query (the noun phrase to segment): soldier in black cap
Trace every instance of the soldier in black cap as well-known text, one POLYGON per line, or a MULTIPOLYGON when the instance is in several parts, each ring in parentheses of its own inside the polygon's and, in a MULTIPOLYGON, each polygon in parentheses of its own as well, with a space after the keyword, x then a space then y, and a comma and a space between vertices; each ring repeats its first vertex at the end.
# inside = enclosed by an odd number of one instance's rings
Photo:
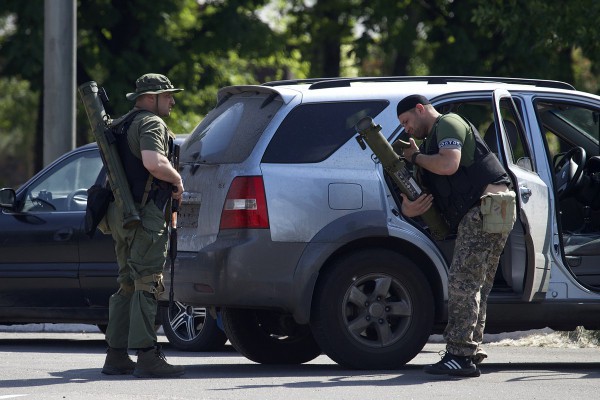
POLYGON ((426 186, 433 194, 425 194, 411 202, 403 193, 402 213, 409 217, 416 217, 429 209, 434 201, 448 222, 452 230, 457 232, 454 255, 450 268, 448 287, 448 323, 443 335, 447 344, 445 354, 440 362, 425 367, 426 373, 465 376, 480 376, 480 371, 476 364, 488 355, 480 348, 485 326, 487 298, 490 292, 500 256, 515 219, 515 192, 509 189, 511 182, 505 170, 496 157, 487 147, 472 124, 458 114, 451 113, 443 115, 437 112, 426 97, 417 94, 406 97, 397 104, 397 115, 401 124, 410 136, 411 147, 404 150, 404 156, 421 171, 426 186), (423 140, 418 148, 414 139, 423 140))

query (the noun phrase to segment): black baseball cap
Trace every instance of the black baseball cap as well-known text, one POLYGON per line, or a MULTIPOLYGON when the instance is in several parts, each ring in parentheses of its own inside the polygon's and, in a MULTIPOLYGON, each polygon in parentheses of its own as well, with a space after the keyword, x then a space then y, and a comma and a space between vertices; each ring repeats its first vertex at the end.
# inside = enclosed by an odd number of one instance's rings
POLYGON ((425 96, 417 94, 413 94, 406 97, 399 102, 397 106, 397 117, 401 114, 414 108, 418 104, 426 105, 431 103, 425 96))

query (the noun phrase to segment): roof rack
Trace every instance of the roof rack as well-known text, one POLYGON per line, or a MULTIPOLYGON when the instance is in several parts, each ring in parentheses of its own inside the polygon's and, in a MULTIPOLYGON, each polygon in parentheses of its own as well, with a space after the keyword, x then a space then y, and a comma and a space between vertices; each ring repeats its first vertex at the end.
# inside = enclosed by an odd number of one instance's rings
POLYGON ((309 90, 339 87, 349 87, 351 83, 360 82, 406 82, 425 81, 429 84, 446 84, 452 82, 468 82, 489 83, 493 82, 526 85, 532 85, 540 87, 544 87, 571 90, 575 90, 574 86, 568 83, 560 81, 522 78, 492 77, 464 76, 394 76, 392 77, 361 77, 339 78, 316 78, 292 80, 284 80, 267 82, 262 85, 267 86, 295 85, 304 84, 310 84, 309 90))

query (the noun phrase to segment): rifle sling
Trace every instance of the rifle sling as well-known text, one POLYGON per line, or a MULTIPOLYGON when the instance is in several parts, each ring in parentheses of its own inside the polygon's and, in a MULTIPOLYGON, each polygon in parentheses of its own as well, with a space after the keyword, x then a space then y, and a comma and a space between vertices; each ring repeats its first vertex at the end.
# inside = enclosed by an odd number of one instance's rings
POLYGON ((141 202, 141 207, 143 208, 145 205, 148 199, 149 194, 152 184, 153 179, 153 175, 149 173, 148 174, 148 178, 146 183, 144 193, 141 202))

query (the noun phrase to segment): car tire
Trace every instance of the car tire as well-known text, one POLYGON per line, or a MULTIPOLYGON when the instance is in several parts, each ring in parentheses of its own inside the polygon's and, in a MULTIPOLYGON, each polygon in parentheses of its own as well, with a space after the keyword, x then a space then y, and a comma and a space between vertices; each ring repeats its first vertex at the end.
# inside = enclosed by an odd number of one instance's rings
POLYGON ((424 347, 431 333, 434 319, 434 304, 431 289, 425 276, 407 257, 387 249, 367 249, 348 254, 334 262, 318 280, 311 312, 311 327, 316 340, 325 354, 340 365, 357 369, 398 369, 414 358, 424 347))
POLYGON ((228 339, 223 331, 218 325, 216 320, 207 312, 206 308, 198 307, 193 307, 177 301, 174 301, 170 310, 168 306, 160 306, 160 316, 165 335, 170 343, 176 348, 183 351, 204 352, 217 350, 221 349, 228 339))
POLYGON ((321 354, 321 350, 315 341, 308 325, 299 325, 288 315, 284 315, 275 311, 231 308, 224 308, 222 312, 223 323, 227 336, 236 350, 247 358, 255 362, 265 364, 301 364, 312 360, 321 354))

